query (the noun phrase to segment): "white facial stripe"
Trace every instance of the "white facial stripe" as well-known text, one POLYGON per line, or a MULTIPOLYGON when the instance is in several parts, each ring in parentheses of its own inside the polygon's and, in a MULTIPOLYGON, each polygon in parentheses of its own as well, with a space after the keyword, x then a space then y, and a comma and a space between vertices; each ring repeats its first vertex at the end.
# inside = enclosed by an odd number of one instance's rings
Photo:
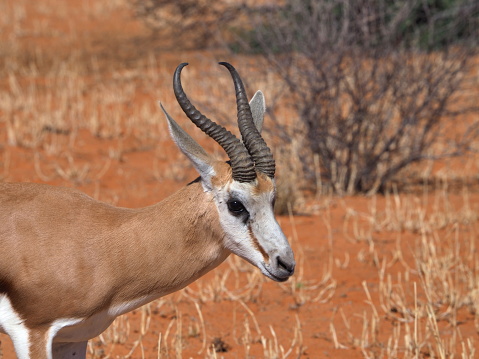
POLYGON ((280 252, 282 248, 289 247, 289 244, 274 216, 273 209, 262 210, 255 213, 254 218, 251 222, 251 231, 267 252, 271 257, 276 252, 280 252))
POLYGON ((9 299, 6 295, 0 295, 0 330, 9 335, 14 345, 18 359, 30 359, 29 351, 30 347, 30 342, 29 338, 30 334, 28 329, 18 314, 13 308, 9 299))
POLYGON ((269 258, 270 259, 268 254, 262 246, 256 237, 251 227, 251 224, 248 224, 248 229, 250 237, 252 243, 254 248, 263 256, 263 261, 265 262, 269 262, 269 258))
POLYGON ((241 183, 233 181, 223 187, 215 189, 215 197, 219 213, 220 221, 226 235, 225 246, 231 251, 259 268, 263 274, 275 280, 286 280, 290 274, 286 268, 294 268, 294 255, 287 240, 275 218, 272 204, 275 194, 273 185, 269 187, 259 183, 241 183), (227 207, 230 200, 239 200, 250 214, 247 221, 245 216, 232 214, 227 207))

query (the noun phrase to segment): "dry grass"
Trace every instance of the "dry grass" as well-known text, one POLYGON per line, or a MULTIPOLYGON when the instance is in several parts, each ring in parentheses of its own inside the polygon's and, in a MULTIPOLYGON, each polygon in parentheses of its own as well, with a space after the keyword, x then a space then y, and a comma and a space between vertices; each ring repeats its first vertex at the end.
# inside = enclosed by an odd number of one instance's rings
MULTIPOLYGON (((278 181, 280 195, 279 210, 288 216, 279 218, 296 253, 297 273, 288 283, 276 284, 265 279, 257 270, 238 258, 232 257, 219 269, 180 292, 154 302, 116 320, 106 332, 89 343, 88 358, 185 358, 191 356, 209 358, 234 357, 295 358, 304 356, 318 357, 328 350, 333 357, 346 356, 358 350, 364 358, 473 358, 478 350, 479 314, 479 259, 477 255, 478 206, 476 189, 467 185, 478 163, 474 156, 464 159, 466 166, 445 166, 439 171, 427 171, 423 183, 438 183, 433 189, 426 185, 410 195, 393 190, 383 196, 364 198, 341 198, 332 196, 321 183, 319 166, 314 170, 317 179, 311 195, 302 191, 301 150, 296 139, 285 145, 268 132, 264 135, 275 144, 280 171, 278 181), (308 228, 304 223, 309 217, 295 217, 294 212, 313 212, 313 226, 308 228), (226 317, 217 321, 217 311, 226 317)), ((108 190, 99 183, 129 182, 131 174, 123 166, 137 153, 147 153, 145 177, 155 185, 168 183, 178 187, 194 176, 190 164, 171 146, 165 121, 156 104, 158 98, 195 138, 205 138, 179 114, 171 89, 171 73, 184 54, 165 56, 152 53, 128 63, 109 62, 103 58, 73 52, 57 58, 43 48, 27 49, 23 40, 33 33, 59 37, 60 31, 48 20, 51 14, 69 13, 71 9, 63 3, 54 8, 38 3, 32 11, 26 1, 0 2, 0 28, 6 36, 0 50, 3 56, 0 89, 0 181, 33 180, 80 187, 95 197, 113 203, 130 200, 121 190, 108 190), (92 155, 86 150, 93 141, 99 150, 92 155), (26 23, 30 11, 37 13, 36 22, 26 23), (21 163, 31 163, 31 169, 20 168, 21 163)), ((212 108, 212 99, 227 98, 214 108, 219 118, 234 117, 234 98, 229 77, 206 56, 187 54, 197 62, 185 70, 184 82, 186 91, 197 102, 212 108)), ((83 10, 95 19, 124 7, 122 0, 103 4, 85 1, 83 10)), ((256 76, 250 83, 268 94, 275 94, 275 80, 269 76, 256 76)), ((72 30, 60 36, 63 43, 79 43, 79 34, 72 30)), ((217 146, 205 141, 208 150, 222 156, 217 146)), ((133 187, 136 197, 143 192, 133 187)))
MULTIPOLYGON (((474 358, 477 350, 476 337, 479 330, 479 264, 475 236, 478 223, 475 216, 464 221, 452 204, 448 209, 436 208, 426 215, 410 221, 411 228, 398 230, 384 225, 396 225, 398 216, 404 215, 403 211, 387 199, 372 198, 366 200, 370 213, 363 213, 348 207, 343 213, 348 214, 350 223, 354 222, 353 217, 369 217, 368 221, 358 220, 357 224, 343 227, 340 232, 348 241, 360 243, 357 259, 375 270, 376 275, 368 280, 351 278, 349 285, 359 282, 362 289, 357 312, 345 314, 341 304, 336 304, 329 325, 329 339, 336 350, 359 350, 365 358, 455 358, 474 358), (381 238, 386 233, 393 233, 398 238, 391 252, 381 253, 381 238), (392 207, 383 213, 395 214, 389 221, 372 216, 378 203, 392 207), (411 240, 402 240, 401 236, 410 236, 411 240), (443 225, 443 217, 451 219, 443 225)), ((261 302, 267 281, 256 271, 236 257, 231 257, 223 269, 172 296, 158 300, 138 311, 140 329, 133 334, 127 316, 119 317, 109 330, 89 345, 91 358, 108 357, 118 344, 133 343, 129 352, 121 358, 152 357, 145 354, 143 339, 147 335, 158 337, 158 358, 182 358, 185 350, 196 353, 197 357, 218 358, 223 356, 221 350, 230 350, 233 345, 237 355, 248 357, 259 355, 266 358, 279 358, 296 357, 309 351, 304 342, 305 331, 303 315, 294 314, 290 336, 277 337, 278 328, 258 318, 257 304, 261 302), (233 322, 226 326, 231 331, 229 339, 212 337, 202 309, 222 306, 233 302, 233 322), (170 314, 166 315, 168 324, 157 333, 150 326, 159 310, 170 314)), ((305 252, 296 234, 295 217, 291 215, 289 226, 298 262, 298 274, 285 284, 275 284, 277 291, 290 298, 295 309, 342 303, 336 292, 338 285, 336 271, 351 268, 350 260, 334 253, 334 235, 330 236, 330 254, 318 280, 307 280, 312 276, 304 268, 305 252)), ((467 213, 477 212, 477 206, 466 202, 469 197, 460 197, 458 208, 471 207, 467 213)), ((410 210, 419 211, 424 203, 416 197, 410 210)), ((327 214, 321 224, 328 228, 332 220, 327 214)), ((444 193, 434 193, 431 197, 444 196, 444 193)))
POLYGON ((477 313, 479 281, 477 275, 479 268, 477 253, 477 204, 471 201, 467 187, 459 195, 451 193, 444 188, 433 193, 420 196, 408 196, 391 193, 380 199, 375 197, 368 200, 366 213, 347 207, 343 230, 351 241, 362 242, 367 246, 358 253, 358 259, 377 268, 377 277, 372 284, 377 287, 375 295, 370 294, 368 281, 362 281, 366 302, 371 308, 361 313, 362 331, 352 330, 348 319, 341 313, 343 324, 348 334, 346 342, 341 342, 334 336, 336 320, 332 320, 332 332, 337 347, 360 347, 366 358, 415 358, 422 357, 449 358, 453 357, 474 358, 476 350, 475 339, 477 329, 477 313), (381 238, 386 233, 393 233, 396 237, 396 243, 391 253, 381 254, 381 238), (469 323, 468 335, 464 335, 461 329, 465 323, 469 323), (392 326, 393 331, 385 334, 384 327, 392 326))

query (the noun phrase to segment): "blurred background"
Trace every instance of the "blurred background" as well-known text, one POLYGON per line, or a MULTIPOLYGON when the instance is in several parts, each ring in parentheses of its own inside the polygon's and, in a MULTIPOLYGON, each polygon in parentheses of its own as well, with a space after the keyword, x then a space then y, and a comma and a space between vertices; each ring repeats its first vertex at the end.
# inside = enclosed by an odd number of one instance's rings
MULTIPOLYGON (((298 274, 286 284, 270 283, 239 259, 229 259, 224 266, 185 290, 119 319, 106 334, 90 342, 90 358, 225 357, 338 357, 365 358, 474 357, 479 340, 479 260, 477 255, 479 206, 479 2, 472 0, 254 0, 96 0, 1 0, 0 5, 0 180, 41 182, 79 188, 95 198, 120 206, 137 207, 153 204, 197 177, 193 169, 172 143, 158 101, 209 151, 224 159, 223 151, 190 123, 179 109, 172 91, 172 75, 178 63, 189 62, 182 75, 185 90, 197 108, 238 135, 233 85, 228 72, 216 63, 230 61, 243 77, 249 97, 261 88, 268 104, 263 135, 272 148, 278 164, 276 212, 297 253, 298 274)), ((0 359, 14 356, 8 339, 0 335, 0 359)))

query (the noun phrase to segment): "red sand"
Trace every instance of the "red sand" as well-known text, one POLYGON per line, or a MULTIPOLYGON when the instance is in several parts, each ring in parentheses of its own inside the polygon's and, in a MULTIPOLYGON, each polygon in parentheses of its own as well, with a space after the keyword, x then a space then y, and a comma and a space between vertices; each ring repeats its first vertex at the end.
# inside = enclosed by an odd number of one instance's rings
MULTIPOLYGON (((404 284, 407 309, 414 310, 413 281, 418 285, 418 299, 424 302, 421 280, 415 268, 414 259, 421 237, 417 230, 409 229, 370 231, 366 216, 375 200, 361 197, 343 198, 329 196, 309 201, 309 214, 278 218, 285 232, 290 239, 298 261, 298 270, 293 279, 283 284, 274 283, 262 277, 257 269, 239 260, 230 260, 185 290, 152 304, 148 329, 133 353, 132 358, 149 358, 157 358, 159 334, 163 339, 162 349, 166 351, 165 340, 171 357, 204 357, 203 340, 209 348, 213 342, 226 351, 215 353, 218 358, 268 357, 265 348, 275 349, 275 340, 287 352, 294 341, 290 358, 339 358, 386 357, 389 337, 400 339, 398 358, 404 355, 406 330, 399 307, 380 307, 380 271, 384 262, 394 284, 399 282, 398 273, 404 278, 406 271, 410 276, 409 282, 404 284), (180 317, 182 326, 181 354, 174 346, 180 317), (205 324, 204 333, 195 301, 199 306, 205 324), (397 258, 397 253, 403 253, 404 259, 397 258), (242 300, 231 300, 235 294, 242 300), (232 295, 223 291, 226 286, 232 295), (219 284, 225 278, 224 287, 219 284), (370 304, 366 287, 371 297, 370 304)), ((63 155, 50 155, 42 148, 27 148, 6 145, 7 139, 5 122, 0 121, 0 164, 10 163, 1 176, 7 181, 47 182, 55 185, 74 186, 101 200, 127 207, 145 206, 161 200, 197 176, 190 167, 184 180, 165 179, 157 181, 155 171, 169 170, 178 164, 167 160, 169 155, 179 158, 172 142, 162 142, 161 157, 154 141, 141 142, 133 136, 122 139, 122 148, 126 149, 120 159, 108 160, 109 149, 118 147, 119 139, 101 139, 84 130, 79 131, 70 153, 78 170, 87 166, 89 170, 85 178, 78 181, 63 179, 55 168, 68 168, 68 158, 63 155), (48 179, 42 178, 34 163, 38 155, 41 171, 48 179)), ((89 58, 96 53, 101 54, 99 68, 106 69, 118 62, 135 61, 135 52, 147 47, 155 48, 162 40, 150 38, 145 28, 122 7, 99 11, 99 15, 80 6, 80 2, 57 3, 52 0, 43 0, 44 10, 27 2, 21 2, 26 14, 17 20, 24 34, 15 38, 22 50, 50 48, 61 56, 78 49, 81 57, 89 58), (38 35, 41 20, 45 22, 43 34, 38 35), (70 41, 72 31, 77 34, 75 45, 70 41), (57 5, 61 7, 57 12, 51 8, 57 5)), ((456 357, 461 355, 460 343, 469 340, 478 343, 478 317, 464 305, 453 319, 439 302, 435 305, 441 339, 448 340, 456 333, 456 357)), ((138 309, 127 315, 130 330, 125 342, 112 345, 105 334, 106 347, 97 339, 92 341, 90 358, 105 357, 122 357, 128 354, 141 334, 142 316, 147 310, 138 309)), ((461 229, 460 238, 468 238, 477 228, 477 223, 464 224, 463 195, 456 190, 447 196, 459 218, 436 233, 449 239, 453 228, 461 229)), ((196 57, 197 53, 181 52, 160 55, 172 67, 186 58, 196 57)), ((0 335, 0 354, 5 358, 14 358, 12 346, 7 336, 0 335)), ((472 212, 478 212, 479 195, 473 192, 468 199, 472 212)), ((391 198, 380 197, 376 199, 379 210, 395 203, 391 198)), ((434 339, 420 334, 420 341, 429 343, 435 349, 434 339)), ((424 333, 428 321, 423 317, 419 322, 420 333, 424 333)), ((431 353, 428 347, 418 349, 421 357, 428 357, 431 353)), ((400 200, 415 203, 411 196, 401 194, 400 200)), ((145 94, 142 101, 150 101, 158 94, 145 94)), ((2 78, 0 89, 8 89, 8 80, 2 78)), ((410 322, 406 325, 412 330, 414 323, 410 322)))

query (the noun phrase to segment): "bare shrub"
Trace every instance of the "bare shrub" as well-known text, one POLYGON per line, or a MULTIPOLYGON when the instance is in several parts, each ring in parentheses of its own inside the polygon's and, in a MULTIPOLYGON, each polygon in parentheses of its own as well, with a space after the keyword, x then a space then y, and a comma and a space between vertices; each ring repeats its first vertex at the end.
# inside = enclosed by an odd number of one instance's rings
MULTIPOLYGON (((478 108, 466 103, 454 107, 454 102, 464 88, 464 82, 474 50, 468 43, 477 33, 479 5, 470 1, 463 1, 444 9, 431 6, 436 2, 406 1, 391 1, 386 4, 373 0, 354 1, 350 0, 289 0, 283 5, 261 11, 260 16, 252 17, 251 30, 242 33, 241 47, 244 51, 260 53, 266 57, 272 69, 286 83, 291 95, 291 103, 306 128, 305 146, 314 154, 319 156, 322 177, 339 193, 372 193, 383 190, 405 167, 425 159, 436 159, 463 154, 477 136, 477 123, 447 126, 458 119, 457 115, 478 108), (454 17, 459 14, 464 15, 460 22, 454 17)), ((312 163, 305 161, 306 175, 314 178, 312 163)))
MULTIPOLYGON (((386 2, 375 0, 286 0, 281 2, 221 1, 204 0, 194 1, 149 0, 134 2, 137 14, 156 31, 168 33, 179 47, 199 47, 228 42, 231 50, 263 55, 269 63, 268 69, 284 81, 290 95, 290 104, 296 111, 304 134, 303 147, 310 153, 302 155, 305 177, 317 181, 318 166, 311 160, 318 157, 321 180, 336 193, 381 193, 406 167, 426 159, 431 160, 462 155, 477 137, 478 123, 456 124, 459 115, 478 108, 470 103, 454 104, 460 94, 464 99, 465 82, 476 47, 471 44, 479 38, 479 4, 473 0, 449 1, 394 0, 386 2)), ((284 139, 284 131, 279 128, 277 136, 284 139)), ((270 114, 275 112, 270 103, 270 114)))

